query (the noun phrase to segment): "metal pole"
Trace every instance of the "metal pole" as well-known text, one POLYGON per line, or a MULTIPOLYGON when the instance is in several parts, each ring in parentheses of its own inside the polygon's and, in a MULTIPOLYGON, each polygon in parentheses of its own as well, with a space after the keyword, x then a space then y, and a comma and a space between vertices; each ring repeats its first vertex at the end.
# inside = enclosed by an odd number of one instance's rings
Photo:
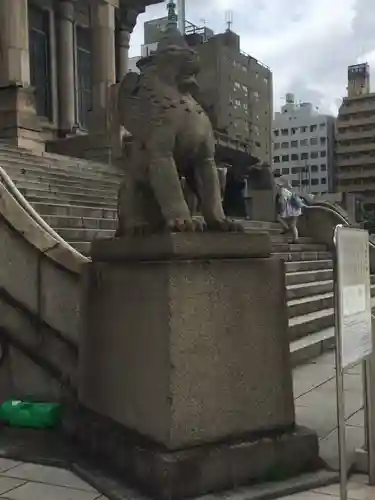
POLYGON ((185 4, 185 0, 177 0, 177 5, 178 23, 178 27, 180 31, 184 36, 185 34, 185 23, 186 13, 185 4))
POLYGON ((337 247, 335 244, 334 261, 334 282, 335 304, 335 316, 336 346, 335 354, 336 362, 336 380, 337 410, 338 432, 339 463, 340 471, 340 500, 347 500, 347 479, 346 440, 345 417, 343 374, 341 354, 341 319, 341 303, 339 295, 337 261, 337 247))
POLYGON ((374 378, 374 353, 363 363, 364 369, 364 373, 365 385, 364 389, 365 427, 365 443, 367 454, 368 465, 369 483, 371 486, 375 486, 375 465, 374 461, 375 441, 375 434, 374 432, 375 424, 374 420, 375 416, 373 406, 373 396, 374 386, 373 382, 374 378))

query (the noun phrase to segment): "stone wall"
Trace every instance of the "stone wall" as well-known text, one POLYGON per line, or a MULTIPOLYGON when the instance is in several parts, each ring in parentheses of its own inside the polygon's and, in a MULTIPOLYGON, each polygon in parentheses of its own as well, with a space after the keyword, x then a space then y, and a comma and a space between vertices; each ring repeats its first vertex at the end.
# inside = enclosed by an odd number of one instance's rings
POLYGON ((75 375, 78 353, 79 307, 79 286, 81 265, 88 260, 73 250, 41 220, 14 186, 4 171, 0 172, 0 272, 0 323, 2 355, 0 365, 0 399, 11 396, 16 397, 30 397, 55 400, 63 396, 62 387, 75 387, 75 375))

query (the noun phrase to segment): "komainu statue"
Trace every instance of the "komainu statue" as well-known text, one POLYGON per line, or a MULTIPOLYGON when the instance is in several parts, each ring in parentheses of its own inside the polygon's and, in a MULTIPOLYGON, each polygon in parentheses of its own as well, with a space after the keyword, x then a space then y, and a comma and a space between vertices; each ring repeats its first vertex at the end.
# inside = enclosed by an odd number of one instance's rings
POLYGON ((118 85, 117 108, 119 124, 133 136, 130 153, 125 163, 124 179, 119 190, 118 207, 119 222, 116 236, 120 237, 129 234, 140 234, 168 230, 173 232, 210 230, 215 231, 240 231, 242 227, 226 218, 222 206, 219 178, 214 158, 215 146, 213 130, 209 118, 192 95, 197 84, 196 75, 199 70, 198 56, 186 43, 184 38, 177 29, 176 23, 170 22, 167 26, 156 52, 138 62, 140 73, 128 73, 118 85), (182 177, 189 188, 197 197, 203 218, 193 218, 188 206, 181 183, 182 177))

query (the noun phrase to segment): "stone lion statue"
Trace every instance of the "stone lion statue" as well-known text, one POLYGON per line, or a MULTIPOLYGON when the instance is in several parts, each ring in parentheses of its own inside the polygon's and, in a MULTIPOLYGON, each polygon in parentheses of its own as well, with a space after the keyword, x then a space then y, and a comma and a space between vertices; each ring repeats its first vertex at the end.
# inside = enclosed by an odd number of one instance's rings
POLYGON ((119 124, 132 135, 131 149, 125 163, 124 179, 120 187, 118 201, 118 221, 117 237, 129 234, 140 234, 168 230, 172 232, 209 230, 218 231, 239 231, 242 227, 225 217, 222 205, 219 178, 214 158, 215 144, 213 131, 210 120, 193 96, 197 85, 196 76, 199 69, 198 56, 187 44, 175 25, 168 25, 156 52, 138 62, 140 73, 128 73, 119 84, 117 92, 117 108, 119 124), (187 187, 196 195, 203 218, 193 218, 184 195, 187 187), (182 177, 185 184, 181 185, 182 177))

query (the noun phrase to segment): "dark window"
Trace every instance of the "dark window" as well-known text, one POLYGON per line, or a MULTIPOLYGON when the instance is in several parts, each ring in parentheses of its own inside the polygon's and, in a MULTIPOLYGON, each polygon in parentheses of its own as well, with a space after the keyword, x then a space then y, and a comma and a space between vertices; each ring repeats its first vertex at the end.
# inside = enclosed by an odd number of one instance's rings
POLYGON ((327 153, 326 155, 326 151, 321 151, 320 153, 320 157, 326 157, 327 153))
POLYGON ((281 129, 281 132, 282 136, 288 136, 288 129, 281 129))
POLYGON ((38 115, 52 120, 51 74, 50 53, 50 44, 49 13, 47 10, 41 9, 29 4, 28 12, 29 20, 29 39, 30 61, 30 78, 31 84, 35 89, 36 111, 38 115))
POLYGON ((320 167, 321 172, 322 171, 326 171, 327 169, 327 168, 326 164, 322 164, 320 167))
POLYGON ((308 153, 302 153, 301 156, 301 160, 307 160, 309 156, 308 153))
POLYGON ((291 160, 294 161, 298 161, 299 159, 299 155, 297 154, 292 154, 291 156, 291 160))
POLYGON ((312 179, 311 180, 311 184, 314 185, 318 185, 319 183, 319 179, 314 178, 312 179))
POLYGON ((320 139, 320 143, 321 145, 325 145, 326 143, 326 137, 321 137, 320 139))
POLYGON ((292 174, 297 174, 299 172, 299 168, 297 167, 293 167, 291 170, 292 174))
POLYGON ((280 169, 276 169, 275 172, 276 175, 280 175, 281 174, 280 169))
POLYGON ((326 127, 326 123, 324 122, 322 123, 320 123, 319 126, 320 129, 324 129, 326 127))
POLYGON ((318 172, 318 166, 316 165, 311 165, 311 172, 318 172))
POLYGON ((277 142, 275 143, 274 144, 274 149, 279 149, 280 148, 280 144, 281 143, 277 142))
POLYGON ((273 162, 275 163, 279 163, 280 161, 280 157, 278 156, 274 156, 273 158, 273 162))
POLYGON ((310 128, 310 132, 313 132, 317 130, 317 125, 311 125, 310 128))
POLYGON ((318 153, 317 151, 312 151, 314 152, 311 152, 310 156, 313 160, 314 159, 318 158, 318 153))
POLYGON ((291 129, 291 134, 294 135, 297 133, 297 129, 298 128, 294 127, 292 128, 291 129))
POLYGON ((293 148, 298 147, 298 141, 291 141, 291 147, 293 148))
POLYGON ((275 131, 274 129, 274 134, 275 136, 279 136, 279 131, 277 128, 275 131))
POLYGON ((292 180, 292 183, 291 183, 293 187, 298 187, 299 185, 299 181, 297 180, 292 180))
POLYGON ((88 127, 88 114, 91 109, 91 102, 92 98, 91 89, 91 70, 92 62, 90 36, 90 29, 86 27, 78 26, 77 25, 76 30, 77 69, 77 105, 78 122, 81 127, 87 129, 88 127))
POLYGON ((289 160, 289 155, 283 155, 282 158, 282 162, 288 162, 289 160))
POLYGON ((326 182, 326 178, 322 178, 321 180, 321 184, 324 184, 325 185, 327 181, 326 182))
POLYGON ((307 131, 307 127, 305 126, 304 126, 300 127, 301 134, 302 133, 306 133, 307 131))
POLYGON ((314 137, 310 139, 310 144, 313 145, 317 145, 318 143, 318 138, 314 137))
POLYGON ((289 143, 287 142, 283 142, 281 145, 282 148, 284 149, 288 149, 289 147, 289 143))
POLYGON ((284 175, 289 174, 289 168, 282 168, 282 174, 284 175))
POLYGON ((300 146, 308 146, 308 140, 306 139, 302 139, 304 140, 300 140, 300 146))
POLYGON ((307 186, 309 184, 309 180, 307 179, 302 179, 302 180, 301 184, 307 186))

